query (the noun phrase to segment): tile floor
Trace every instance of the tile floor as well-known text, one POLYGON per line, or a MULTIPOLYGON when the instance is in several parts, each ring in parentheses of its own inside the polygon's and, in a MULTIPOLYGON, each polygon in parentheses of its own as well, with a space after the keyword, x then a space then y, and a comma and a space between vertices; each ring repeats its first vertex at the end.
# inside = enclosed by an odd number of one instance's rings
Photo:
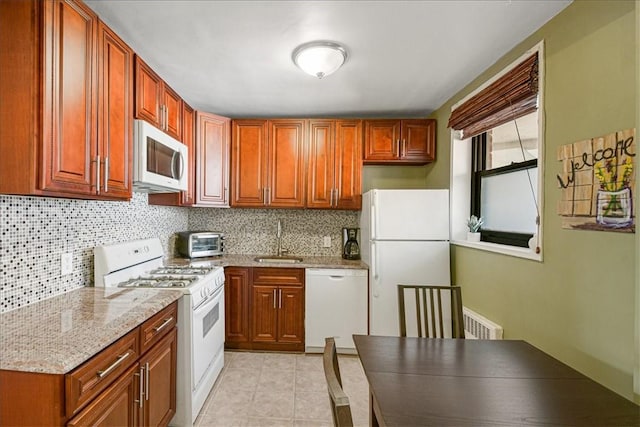
MULTIPOLYGON (((273 426, 301 427, 306 426, 332 426, 331 413, 322 364, 322 354, 306 354, 263 353, 245 352, 225 352, 225 366, 196 421, 196 427, 273 426)), ((356 356, 339 355, 339 362, 344 389, 350 401, 355 426, 368 426, 368 384, 359 360, 356 356)))

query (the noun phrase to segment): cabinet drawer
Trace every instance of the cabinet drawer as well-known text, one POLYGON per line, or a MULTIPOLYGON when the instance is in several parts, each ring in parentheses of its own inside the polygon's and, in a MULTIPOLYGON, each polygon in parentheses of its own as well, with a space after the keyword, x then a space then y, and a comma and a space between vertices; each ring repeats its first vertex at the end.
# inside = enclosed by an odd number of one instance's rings
POLYGON ((136 363, 139 356, 139 332, 136 328, 94 357, 65 376, 66 415, 70 416, 108 386, 132 365, 136 363))
POLYGON ((143 323, 140 328, 140 354, 143 354, 157 342, 168 333, 173 330, 177 323, 177 302, 174 302, 158 313, 143 323))
POLYGON ((253 284, 268 285, 285 285, 296 286, 294 285, 303 286, 304 284, 304 280, 305 270, 296 268, 268 268, 253 268, 253 276, 252 280, 253 284))

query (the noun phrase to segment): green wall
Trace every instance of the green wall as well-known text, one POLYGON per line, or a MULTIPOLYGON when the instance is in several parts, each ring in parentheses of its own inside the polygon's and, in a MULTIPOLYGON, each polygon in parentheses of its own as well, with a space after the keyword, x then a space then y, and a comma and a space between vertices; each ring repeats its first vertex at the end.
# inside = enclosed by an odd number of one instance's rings
POLYGON ((635 291, 635 270, 638 259, 633 234, 569 230, 562 229, 556 206, 560 196, 555 177, 560 170, 560 163, 555 159, 558 146, 636 126, 635 2, 578 0, 505 56, 431 115, 438 120, 438 163, 446 168, 436 167, 427 178, 427 186, 436 181, 439 186, 448 175, 450 133, 446 126, 452 105, 486 81, 542 39, 545 45, 544 111, 546 125, 544 135, 544 259, 542 263, 456 246, 452 247, 452 266, 453 282, 463 287, 463 298, 466 305, 502 325, 507 339, 524 339, 633 401, 635 291))

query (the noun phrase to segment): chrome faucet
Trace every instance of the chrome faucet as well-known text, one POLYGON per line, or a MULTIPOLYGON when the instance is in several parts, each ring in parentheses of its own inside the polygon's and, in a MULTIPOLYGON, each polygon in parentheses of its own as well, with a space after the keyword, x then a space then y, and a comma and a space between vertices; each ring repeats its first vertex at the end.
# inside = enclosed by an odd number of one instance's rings
POLYGON ((288 250, 282 248, 282 224, 280 219, 278 219, 277 224, 277 230, 276 234, 277 240, 277 256, 281 256, 288 252, 288 250))

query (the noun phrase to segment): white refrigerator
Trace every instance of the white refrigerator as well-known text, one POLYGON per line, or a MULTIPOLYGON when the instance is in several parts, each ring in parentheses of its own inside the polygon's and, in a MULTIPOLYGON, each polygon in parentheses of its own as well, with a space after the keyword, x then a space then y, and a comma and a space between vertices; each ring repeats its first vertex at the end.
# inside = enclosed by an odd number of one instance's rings
POLYGON ((361 257, 369 266, 369 326, 371 335, 399 336, 398 296, 397 284, 417 284, 450 285, 449 214, 449 190, 372 190, 363 194, 363 203, 360 221, 361 235, 361 257))

